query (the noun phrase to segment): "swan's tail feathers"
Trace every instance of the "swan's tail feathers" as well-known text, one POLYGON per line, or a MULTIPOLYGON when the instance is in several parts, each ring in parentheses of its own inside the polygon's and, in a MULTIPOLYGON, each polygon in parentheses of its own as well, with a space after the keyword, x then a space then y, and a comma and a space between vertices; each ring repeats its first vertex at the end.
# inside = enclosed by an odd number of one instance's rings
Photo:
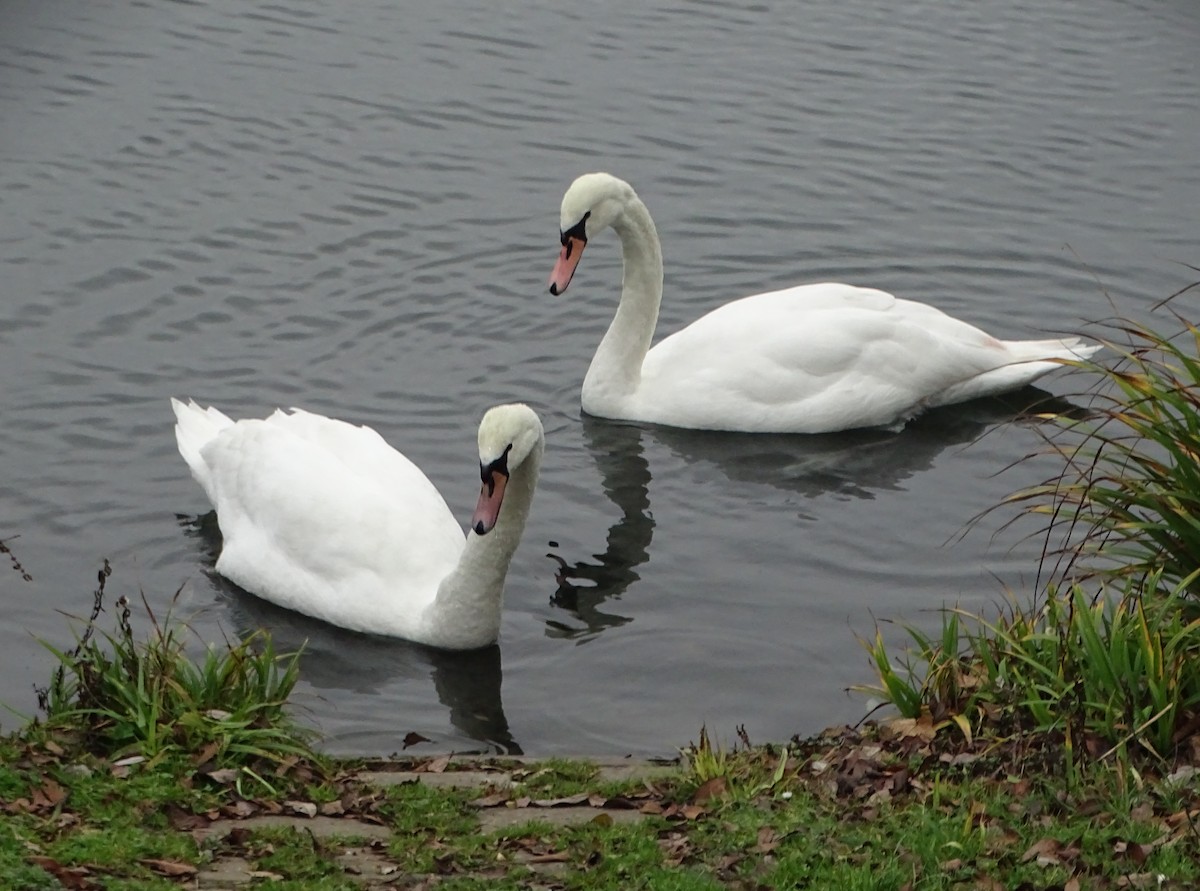
POLYGON ((1090 343, 1079 337, 1038 341, 1004 341, 1003 345, 1009 353, 1008 363, 951 386, 927 402, 928 407, 952 404, 970 399, 994 395, 1028 386, 1047 373, 1063 368, 1063 362, 1085 360, 1101 349, 1101 345, 1090 343))
POLYGON ((1037 341, 1005 341, 1004 344, 1013 355, 1013 362, 1032 362, 1054 360, 1078 361, 1088 359, 1102 348, 1100 344, 1094 344, 1077 337, 1037 341))
POLYGON ((176 418, 175 432, 178 449, 198 483, 204 488, 210 499, 215 504, 210 484, 211 473, 202 456, 202 448, 223 430, 235 422, 214 407, 203 408, 191 400, 186 403, 172 397, 171 402, 176 418))

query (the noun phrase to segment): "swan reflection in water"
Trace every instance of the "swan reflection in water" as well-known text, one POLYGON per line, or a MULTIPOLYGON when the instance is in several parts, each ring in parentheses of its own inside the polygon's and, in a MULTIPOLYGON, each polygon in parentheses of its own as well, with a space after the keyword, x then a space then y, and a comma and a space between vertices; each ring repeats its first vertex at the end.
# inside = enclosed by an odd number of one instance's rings
POLYGON ((593 555, 598 562, 583 561, 571 564, 553 551, 547 555, 559 565, 555 573, 557 588, 551 598, 551 604, 569 613, 580 625, 557 619, 547 620, 547 636, 584 642, 604 630, 631 622, 631 618, 601 610, 600 606, 609 599, 618 599, 639 577, 636 568, 647 561, 655 523, 649 510, 650 467, 642 453, 642 427, 621 422, 604 421, 582 416, 583 440, 597 465, 605 493, 623 514, 609 529, 605 552, 593 555))
POLYGON ((637 568, 648 560, 655 523, 650 510, 651 467, 644 454, 644 440, 662 445, 691 465, 710 466, 732 481, 768 485, 813 499, 823 496, 872 499, 878 491, 901 490, 905 480, 932 467, 938 456, 948 448, 968 445, 999 424, 1028 420, 1043 412, 1077 416, 1082 409, 1072 403, 1036 387, 933 410, 911 421, 902 431, 860 430, 817 435, 725 433, 636 424, 582 416, 583 441, 601 473, 602 488, 622 515, 609 529, 606 550, 589 560, 572 563, 553 551, 548 556, 558 564, 552 603, 575 620, 547 619, 547 636, 585 642, 607 629, 633 622, 633 618, 603 609, 607 601, 620 599, 639 577, 637 568))
MULTIPOLYGON (((236 629, 242 636, 260 629, 269 629, 277 652, 286 653, 303 649, 302 670, 304 680, 319 691, 330 691, 335 702, 337 690, 366 695, 376 694, 396 679, 432 678, 438 701, 448 709, 450 724, 463 735, 484 745, 488 751, 503 754, 522 754, 522 749, 510 733, 501 698, 502 669, 499 645, 469 651, 445 651, 394 638, 375 637, 337 627, 272 604, 249 593, 219 575, 214 567, 222 542, 215 511, 197 517, 180 516, 180 524, 201 543, 208 574, 230 608, 236 629)), ((420 728, 397 728, 402 733, 420 728)))

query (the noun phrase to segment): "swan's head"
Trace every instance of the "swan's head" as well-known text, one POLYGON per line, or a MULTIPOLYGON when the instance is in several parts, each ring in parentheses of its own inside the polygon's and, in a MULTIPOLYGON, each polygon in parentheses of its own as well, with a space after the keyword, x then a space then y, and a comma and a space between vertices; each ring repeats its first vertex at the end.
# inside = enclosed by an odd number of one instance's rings
POLYGON ((618 222, 630 202, 636 199, 636 194, 628 183, 607 173, 592 173, 579 176, 568 189, 562 200, 560 222, 561 254, 549 280, 550 293, 557 295, 565 291, 578 264, 589 237, 618 222))
POLYGON ((540 456, 544 441, 543 427, 537 414, 525 404, 508 404, 494 407, 486 412, 479 427, 478 440, 482 486, 479 501, 470 525, 476 535, 484 535, 496 525, 509 479, 532 456, 536 461, 540 456))

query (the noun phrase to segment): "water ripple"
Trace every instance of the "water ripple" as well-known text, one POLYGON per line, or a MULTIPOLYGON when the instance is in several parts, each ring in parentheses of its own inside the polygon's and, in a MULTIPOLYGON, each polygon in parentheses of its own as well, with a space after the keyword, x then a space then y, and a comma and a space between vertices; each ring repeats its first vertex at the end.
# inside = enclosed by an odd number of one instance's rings
MULTIPOLYGON (((708 725, 745 723, 758 739, 856 717, 840 689, 863 678, 852 640, 878 614, 924 620, 945 601, 979 601, 1031 565, 1030 548, 989 548, 988 536, 954 539, 964 522, 1026 479, 994 474, 1040 441, 1007 404, 953 410, 894 437, 733 441, 591 422, 579 415, 578 387, 615 306, 622 271, 615 238, 597 238, 567 296, 548 295, 562 189, 585 169, 610 169, 634 182, 656 217, 667 267, 659 337, 732 297, 806 281, 848 280, 931 301, 1007 337, 1075 330, 1110 311, 1106 291, 1136 312, 1194 278, 1191 235, 1200 193, 1194 16, 1188 8, 1148 4, 962 6, 810 3, 803 17, 757 2, 574 5, 500 11, 484 2, 412 8, 372 0, 245 7, 228 0, 140 5, 94 4, 66 19, 56 6, 20 0, 0 33, 0 280, 0 401, 5 521, 36 581, 9 591, 0 642, 0 699, 19 706, 44 667, 28 638, 60 632, 51 607, 78 612, 99 558, 112 557, 123 584, 161 602, 186 581, 201 633, 217 638, 224 622, 288 622, 255 612, 207 580, 208 550, 175 516, 203 511, 204 499, 173 450, 168 396, 193 396, 242 417, 293 403, 373 425, 425 467, 465 522, 479 486, 474 426, 489 403, 522 398, 542 412, 550 442, 531 525, 510 576, 503 642, 503 697, 494 664, 486 703, 463 698, 461 666, 437 664, 376 641, 348 710, 317 698, 314 709, 339 746, 388 746, 399 714, 454 748, 481 741, 533 751, 663 751, 708 725), (563 597, 548 550, 596 582, 585 596, 563 597), (466 701, 490 715, 482 725, 456 725, 466 701)), ((318 626, 320 654, 306 671, 306 691, 328 690, 347 640, 318 626)), ((1081 383, 1058 376, 1048 386, 1065 394, 1081 383)))

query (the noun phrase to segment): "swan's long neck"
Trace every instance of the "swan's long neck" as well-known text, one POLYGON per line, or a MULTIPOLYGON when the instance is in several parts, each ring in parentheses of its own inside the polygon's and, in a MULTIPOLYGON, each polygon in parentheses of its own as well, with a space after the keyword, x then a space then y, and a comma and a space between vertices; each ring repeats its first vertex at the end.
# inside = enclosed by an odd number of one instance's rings
POLYGON ((635 196, 625 204, 624 213, 612 224, 622 243, 623 269, 622 293, 616 314, 596 352, 584 381, 582 393, 584 409, 592 413, 603 413, 612 400, 620 400, 633 394, 639 386, 643 361, 650 346, 660 307, 663 284, 663 263, 660 243, 652 218, 642 201, 635 196))
POLYGON ((500 625, 505 577, 524 530, 538 476, 544 446, 540 442, 513 473, 506 486, 501 512, 494 528, 482 537, 470 530, 458 566, 440 583, 436 599, 426 610, 424 619, 431 630, 430 644, 459 650, 485 646, 495 641, 500 625))

